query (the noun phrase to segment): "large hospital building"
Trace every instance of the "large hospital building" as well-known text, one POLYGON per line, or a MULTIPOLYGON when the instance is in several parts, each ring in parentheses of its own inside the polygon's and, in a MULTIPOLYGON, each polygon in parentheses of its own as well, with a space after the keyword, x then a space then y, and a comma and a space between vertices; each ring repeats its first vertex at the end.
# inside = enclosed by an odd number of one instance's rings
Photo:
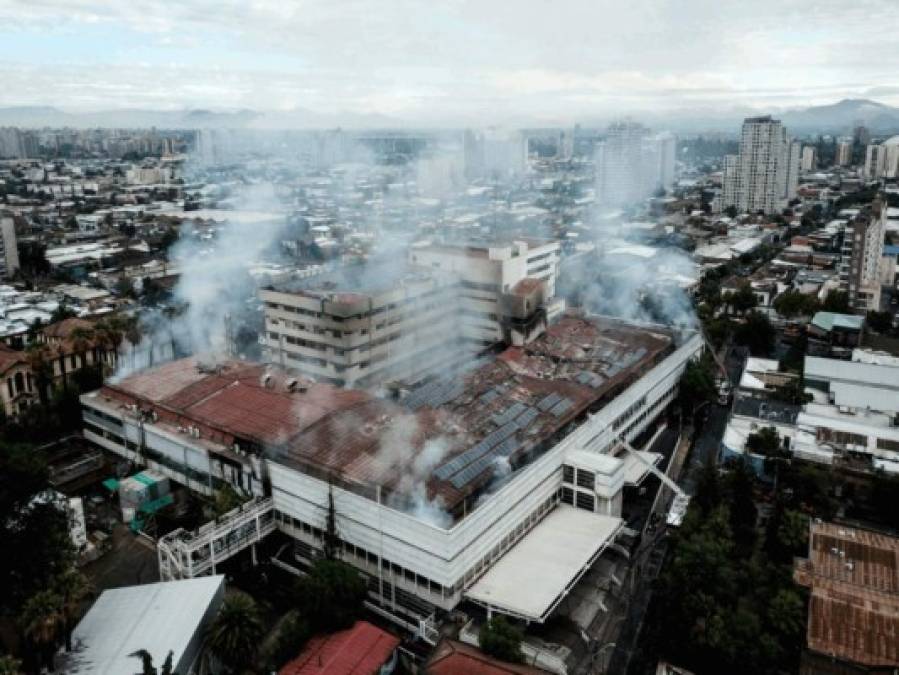
MULTIPOLYGON (((208 495, 227 483, 270 504, 265 523, 293 539, 295 564, 302 566, 323 553, 330 514, 334 517, 340 557, 368 576, 372 604, 408 627, 451 610, 464 599, 523 620, 543 622, 623 530, 622 497, 625 486, 637 484, 646 475, 645 461, 621 449, 619 435, 633 440, 671 403, 685 365, 702 351, 701 337, 566 311, 533 339, 429 376, 383 396, 300 375, 289 365, 183 359, 142 372, 82 397, 85 437, 103 448, 163 474, 193 490, 208 495)), ((222 551, 211 546, 208 552, 184 549, 169 561, 184 576, 206 568, 201 558, 222 551)))

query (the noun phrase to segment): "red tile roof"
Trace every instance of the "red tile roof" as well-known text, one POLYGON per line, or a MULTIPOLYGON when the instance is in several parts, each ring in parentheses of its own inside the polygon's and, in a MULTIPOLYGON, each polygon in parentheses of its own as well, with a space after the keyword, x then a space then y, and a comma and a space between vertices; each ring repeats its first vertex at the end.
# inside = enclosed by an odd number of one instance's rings
POLYGON ((399 639, 383 630, 365 621, 357 621, 352 628, 336 633, 312 638, 298 657, 281 668, 278 675, 376 675, 382 666, 390 660, 393 653, 400 643, 399 639))
POLYGON ((546 671, 529 666, 504 662, 488 656, 476 648, 463 643, 450 640, 443 640, 438 646, 427 665, 425 671, 426 675, 455 675, 463 673, 467 675, 543 675, 546 671))
POLYGON ((18 364, 23 364, 27 363, 25 357, 22 352, 10 348, 0 343, 0 373, 3 373, 12 367, 18 364))

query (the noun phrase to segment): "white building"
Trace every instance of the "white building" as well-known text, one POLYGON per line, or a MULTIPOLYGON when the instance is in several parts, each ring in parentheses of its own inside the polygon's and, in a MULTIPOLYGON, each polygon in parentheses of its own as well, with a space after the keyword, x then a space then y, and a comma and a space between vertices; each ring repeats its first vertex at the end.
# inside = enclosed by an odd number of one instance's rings
POLYGON ((647 469, 619 446, 617 434, 633 440, 672 402, 685 364, 702 352, 702 338, 692 334, 677 346, 667 334, 612 321, 572 316, 563 317, 546 337, 525 348, 511 348, 492 361, 432 382, 397 402, 321 384, 301 383, 260 366, 231 362, 202 370, 188 360, 165 365, 84 396, 85 438, 119 455, 136 460, 201 492, 225 482, 258 495, 269 490, 277 528, 294 539, 297 564, 307 565, 323 547, 332 500, 341 557, 366 575, 375 610, 411 627, 438 613, 451 611, 465 596, 488 607, 530 621, 543 622, 621 530, 621 488, 639 482, 647 469), (490 570, 511 567, 521 575, 523 563, 539 566, 529 595, 490 570), (533 559, 509 565, 522 550, 536 551, 533 559))
POLYGON ((867 146, 864 170, 865 177, 869 179, 891 179, 899 177, 899 134, 880 143, 867 146))
POLYGON ((742 399, 736 401, 722 444, 725 456, 746 456, 761 470, 762 458, 750 455, 745 448, 746 437, 766 426, 775 428, 795 458, 829 464, 840 462, 865 462, 869 468, 899 473, 899 427, 896 422, 899 411, 899 367, 893 359, 887 359, 856 349, 851 361, 807 356, 804 368, 806 392, 814 397, 812 401, 800 407, 781 403, 742 399))
POLYGON ((839 268, 841 289, 848 293, 851 306, 856 310, 867 311, 878 311, 880 307, 883 254, 887 210, 886 205, 878 199, 869 207, 855 216, 847 223, 844 234, 842 254, 839 268))
POLYGON ((801 163, 801 170, 806 172, 815 171, 818 165, 817 150, 814 146, 802 146, 801 163))
POLYGON ((597 144, 594 155, 596 176, 596 203, 605 208, 618 208, 640 203, 659 188, 669 189, 675 182, 676 139, 672 134, 664 133, 652 136, 647 128, 632 122, 618 122, 609 126, 603 141, 597 144))
POLYGON ((457 365, 485 348, 501 342, 520 343, 541 334, 557 305, 549 302, 554 297, 560 247, 557 242, 525 240, 510 243, 457 245, 422 244, 411 247, 407 266, 376 266, 361 272, 361 278, 317 278, 299 285, 264 289, 259 294, 265 305, 266 332, 264 342, 268 360, 317 379, 345 386, 376 386, 392 380, 419 380, 430 373, 457 365))
POLYGON ((132 673, 141 671, 141 660, 131 655, 145 649, 151 656, 154 664, 158 669, 172 652, 173 672, 187 674, 197 672, 206 629, 214 618, 224 599, 225 591, 224 576, 211 576, 201 578, 124 587, 104 591, 75 628, 73 634, 73 651, 58 654, 57 665, 60 672, 73 673, 132 673))
POLYGON ((838 142, 836 157, 836 164, 839 166, 849 166, 852 162, 852 154, 853 146, 851 140, 842 140, 838 142))
POLYGON ((739 155, 726 157, 722 201, 722 208, 733 206, 740 212, 754 212, 775 213, 781 210, 787 201, 795 196, 800 166, 801 144, 788 140, 785 129, 779 120, 774 120, 769 116, 746 118, 743 125, 739 155))

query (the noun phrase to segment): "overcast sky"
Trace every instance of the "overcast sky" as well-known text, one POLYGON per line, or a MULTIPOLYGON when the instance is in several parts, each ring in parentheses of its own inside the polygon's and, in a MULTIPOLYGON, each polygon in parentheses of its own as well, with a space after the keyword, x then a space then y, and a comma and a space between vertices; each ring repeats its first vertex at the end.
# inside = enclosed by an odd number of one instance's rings
POLYGON ((867 97, 899 105, 899 0, 365 0, 109 0, 0 0, 0 105, 52 105, 71 110, 118 108, 248 108, 271 111, 304 108, 324 113, 343 111, 384 114, 411 120, 486 120, 506 114, 551 119, 673 108, 786 107, 831 102, 846 97, 867 97))

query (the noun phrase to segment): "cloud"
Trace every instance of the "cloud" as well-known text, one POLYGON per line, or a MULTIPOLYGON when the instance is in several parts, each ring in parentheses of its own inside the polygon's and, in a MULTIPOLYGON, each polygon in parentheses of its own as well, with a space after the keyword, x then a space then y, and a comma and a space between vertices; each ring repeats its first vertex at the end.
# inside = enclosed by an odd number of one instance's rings
POLYGON ((750 3, 727 0, 633 1, 523 0, 512 5, 500 0, 447 0, 435 4, 410 0, 280 1, 136 0, 124 4, 93 0, 36 0, 26 3, 0 2, 0 56, 6 77, 0 104, 38 103, 74 107, 132 107, 155 101, 169 108, 191 106, 285 109, 300 106, 321 112, 348 110, 426 118, 470 119, 517 114, 540 116, 706 104, 715 105, 734 100, 753 105, 813 103, 870 89, 881 92, 885 102, 899 102, 899 50, 895 49, 895 28, 899 23, 899 3, 894 0, 792 0, 760 0, 750 3))

